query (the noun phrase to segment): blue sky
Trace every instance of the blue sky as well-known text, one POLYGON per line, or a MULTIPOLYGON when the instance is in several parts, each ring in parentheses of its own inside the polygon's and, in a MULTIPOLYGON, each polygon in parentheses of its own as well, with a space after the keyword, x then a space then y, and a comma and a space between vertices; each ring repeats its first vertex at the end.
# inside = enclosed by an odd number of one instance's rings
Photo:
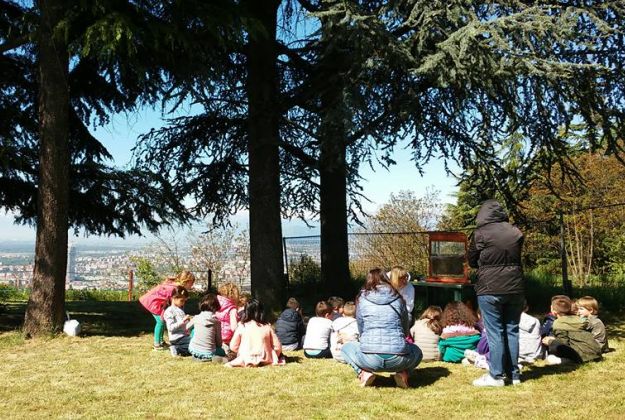
MULTIPOLYGON (((365 210, 370 213, 375 211, 379 206, 388 201, 390 194, 405 190, 415 191, 419 195, 424 195, 426 188, 433 187, 440 191, 442 202, 454 202, 453 193, 457 190, 454 179, 446 175, 442 161, 434 160, 424 168, 424 177, 420 175, 415 166, 410 160, 410 149, 398 148, 395 157, 397 164, 388 170, 381 168, 372 169, 367 165, 362 165, 364 195, 370 199, 372 203, 365 203, 365 210)), ((96 137, 100 139, 112 155, 116 166, 127 166, 131 158, 131 150, 135 143, 137 136, 162 125, 159 112, 147 108, 133 114, 121 114, 114 116, 109 124, 92 130, 96 137)), ((0 213, 0 240, 34 241, 35 233, 34 228, 14 225, 12 214, 0 213)), ((283 234, 287 236, 316 234, 318 229, 308 229, 303 222, 298 220, 290 221, 283 222, 283 234)), ((119 242, 119 239, 92 237, 74 237, 70 236, 70 240, 78 243, 119 242)), ((247 223, 247 212, 242 212, 234 216, 233 220, 241 227, 245 227, 247 223)), ((150 238, 131 237, 126 241, 139 243, 149 241, 150 238)), ((312 220, 312 226, 318 225, 312 220)), ((189 112, 181 109, 180 113, 189 112)))

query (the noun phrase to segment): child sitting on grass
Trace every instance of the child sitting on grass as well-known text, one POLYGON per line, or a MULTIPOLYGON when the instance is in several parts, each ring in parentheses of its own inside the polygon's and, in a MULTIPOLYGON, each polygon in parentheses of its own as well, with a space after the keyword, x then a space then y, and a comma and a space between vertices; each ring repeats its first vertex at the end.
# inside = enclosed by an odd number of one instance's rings
POLYGON ((524 307, 524 311, 522 312, 519 324, 519 363, 534 363, 537 358, 542 358, 542 349, 540 329, 540 321, 536 318, 526 313, 529 308, 526 300, 524 307))
POLYGON ((275 331, 282 344, 282 351, 292 351, 301 348, 302 343, 302 339, 305 333, 305 327, 303 321, 299 302, 294 298, 292 297, 287 300, 287 307, 280 315, 275 324, 275 331))
POLYGON ((217 319, 221 322, 221 327, 222 341, 225 346, 228 347, 231 339, 238 325, 239 318, 238 315, 237 303, 238 303, 240 294, 239 289, 234 283, 228 282, 219 286, 218 291, 218 300, 220 305, 220 309, 216 314, 217 319))
POLYGON ((351 301, 345 303, 343 309, 343 315, 332 322, 332 329, 330 337, 331 352, 334 359, 340 362, 345 363, 345 362, 341 354, 341 350, 344 344, 353 341, 358 341, 359 337, 358 325, 355 317, 356 309, 355 302, 351 301))
POLYGON ((249 301, 252 297, 251 294, 247 293, 242 293, 239 297, 238 302, 237 313, 237 317, 239 320, 242 319, 245 310, 245 306, 249 301))
POLYGON ((578 314, 580 317, 588 322, 588 328, 595 340, 600 345, 602 353, 605 353, 609 351, 609 347, 604 323, 598 318, 599 305, 596 299, 590 296, 585 296, 577 300, 578 314))
POLYGON ((332 358, 332 354, 330 348, 330 336, 332 328, 332 323, 331 319, 332 313, 332 308, 326 301, 321 301, 316 304, 315 311, 316 316, 311 318, 308 323, 303 347, 304 349, 304 355, 308 358, 332 358))
POLYGON ((330 320, 333 321, 343 316, 343 312, 344 304, 345 302, 343 298, 335 296, 333 296, 328 299, 327 303, 331 306, 332 311, 330 320))
POLYGON ((442 361, 456 363, 460 363, 464 357, 464 352, 468 349, 475 350, 481 334, 474 327, 477 321, 476 317, 471 310, 462 302, 451 302, 446 305, 442 315, 442 320, 443 328, 438 346, 442 361))
POLYGON ((483 320, 481 316, 481 312, 479 308, 476 312, 478 320, 475 327, 480 333, 480 337, 475 350, 471 349, 464 350, 464 359, 462 360, 462 364, 467 366, 472 365, 478 368, 487 370, 489 369, 490 355, 490 350, 483 320))
POLYGON ((551 312, 556 314, 556 319, 553 324, 553 336, 546 336, 542 341, 544 345, 548 346, 547 364, 554 365, 570 361, 577 363, 582 363, 601 359, 601 348, 587 329, 587 322, 583 320, 577 315, 572 313, 572 304, 571 299, 565 296, 561 296, 552 301, 551 312))
POLYGON ((192 318, 187 324, 187 330, 193 329, 193 335, 190 341, 189 347, 189 351, 195 361, 206 362, 214 361, 224 363, 226 354, 222 348, 221 330, 220 321, 215 317, 215 313, 219 310, 219 303, 216 295, 208 292, 201 300, 199 304, 200 314, 192 318))
MULTIPOLYGON (((544 337, 552 335, 552 329, 553 323, 557 317, 556 318, 556 314, 550 311, 550 312, 546 314, 541 325, 540 330, 541 337, 544 337)), ((564 295, 556 295, 551 298, 552 304, 556 299, 563 298, 569 299, 564 295)))
POLYGON ((410 331, 411 336, 414 340, 414 344, 420 348, 423 354, 423 361, 434 361, 440 359, 440 354, 438 349, 438 345, 442 331, 441 319, 442 309, 438 306, 429 306, 421 315, 419 319, 414 324, 410 331))
POLYGON ((150 290, 140 297, 139 301, 152 315, 155 321, 154 334, 154 350, 161 350, 165 349, 163 337, 165 329, 165 324, 163 316, 165 310, 170 302, 172 295, 178 286, 182 286, 190 291, 195 281, 195 277, 190 271, 183 271, 178 276, 172 277, 168 277, 161 283, 150 290))
POLYGON ((190 293, 182 286, 178 286, 171 297, 171 304, 164 312, 164 317, 167 328, 170 345, 170 351, 172 356, 189 356, 188 348, 190 341, 190 337, 187 328, 187 324, 190 320, 192 316, 184 314, 184 306, 190 293))
POLYGON ((265 365, 276 365, 285 363, 281 357, 281 344, 277 336, 269 323, 265 320, 264 309, 262 304, 257 299, 252 299, 246 304, 244 315, 231 340, 230 347, 233 352, 237 352, 237 356, 231 361, 225 364, 226 367, 257 367, 265 365))

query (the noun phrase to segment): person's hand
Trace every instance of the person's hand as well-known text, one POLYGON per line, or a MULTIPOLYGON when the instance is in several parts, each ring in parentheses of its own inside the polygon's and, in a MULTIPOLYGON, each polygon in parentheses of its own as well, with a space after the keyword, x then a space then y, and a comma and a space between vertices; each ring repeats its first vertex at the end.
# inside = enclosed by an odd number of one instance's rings
POLYGON ((542 343, 547 346, 549 346, 555 339, 556 338, 549 336, 547 336, 542 339, 542 343))
POLYGON ((192 316, 190 315, 185 315, 184 320, 183 318, 183 322, 187 322, 192 319, 192 316))

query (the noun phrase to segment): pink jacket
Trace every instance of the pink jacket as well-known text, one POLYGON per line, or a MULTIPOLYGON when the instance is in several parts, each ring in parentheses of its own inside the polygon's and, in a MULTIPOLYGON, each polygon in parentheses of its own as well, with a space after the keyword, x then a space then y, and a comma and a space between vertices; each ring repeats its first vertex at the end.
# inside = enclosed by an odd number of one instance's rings
MULTIPOLYGON (((237 308, 233 302, 229 298, 219 295, 217 297, 220 304, 220 310, 216 312, 215 317, 220 321, 221 325, 221 331, 222 341, 227 344, 229 343, 233 336, 234 332, 231 327, 230 322, 230 314, 233 309, 237 314, 237 308)), ((238 315, 237 318, 238 321, 238 315)))
POLYGON ((237 352, 237 357, 229 363, 232 366, 258 366, 271 364, 275 365, 279 364, 279 357, 281 353, 281 344, 277 336, 269 324, 261 325, 252 320, 238 326, 231 341, 230 346, 231 350, 237 352))
POLYGON ((139 298, 139 302, 151 313, 155 315, 162 315, 167 306, 167 305, 177 286, 174 282, 166 281, 151 289, 139 298))

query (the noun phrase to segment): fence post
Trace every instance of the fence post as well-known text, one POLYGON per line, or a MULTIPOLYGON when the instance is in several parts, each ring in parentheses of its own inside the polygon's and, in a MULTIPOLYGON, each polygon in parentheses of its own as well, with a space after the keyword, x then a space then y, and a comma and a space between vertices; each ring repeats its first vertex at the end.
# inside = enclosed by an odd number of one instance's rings
POLYGON ((571 297, 572 293, 572 284, 569 280, 568 275, 568 265, 566 249, 565 228, 563 216, 563 212, 561 210, 559 213, 560 229, 560 253, 561 259, 562 281, 563 288, 564 292, 567 296, 571 297))
POLYGON ((129 270, 129 274, 128 293, 128 301, 132 301, 132 295, 134 284, 134 270, 130 269, 132 270, 129 270))

